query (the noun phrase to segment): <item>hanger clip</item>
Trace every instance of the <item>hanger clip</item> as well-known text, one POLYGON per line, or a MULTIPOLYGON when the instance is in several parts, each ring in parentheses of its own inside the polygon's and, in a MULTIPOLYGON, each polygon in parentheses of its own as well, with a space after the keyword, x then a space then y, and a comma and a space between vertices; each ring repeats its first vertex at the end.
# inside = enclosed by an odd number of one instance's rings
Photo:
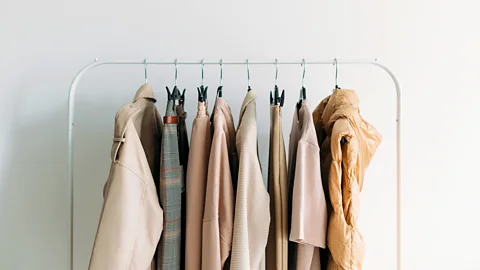
POLYGON ((272 92, 270 92, 270 98, 271 104, 276 105, 282 106, 283 108, 285 96, 285 90, 282 90, 281 96, 279 93, 279 89, 277 85, 276 85, 274 89, 274 97, 272 97, 272 92))
POLYGON ((207 94, 208 86, 204 87, 206 86, 201 85, 200 87, 197 87, 198 95, 198 101, 201 102, 205 102, 207 99, 207 94))
POLYGON ((217 90, 217 97, 222 98, 223 94, 223 86, 219 86, 217 90))

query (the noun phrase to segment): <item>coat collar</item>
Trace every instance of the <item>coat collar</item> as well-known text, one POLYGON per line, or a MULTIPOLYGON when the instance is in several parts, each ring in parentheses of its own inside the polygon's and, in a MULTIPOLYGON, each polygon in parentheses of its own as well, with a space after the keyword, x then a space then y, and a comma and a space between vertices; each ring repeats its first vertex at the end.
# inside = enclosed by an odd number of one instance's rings
MULTIPOLYGON (((225 133, 226 133, 228 149, 229 147, 229 152, 230 153, 235 151, 235 141, 236 133, 234 124, 234 120, 229 106, 225 99, 220 97, 216 99, 214 107, 212 114, 213 119, 217 118, 221 116, 221 119, 223 119, 222 127, 225 133)), ((215 126, 214 122, 212 122, 214 129, 221 128, 215 126)))
POLYGON ((239 122, 240 122, 243 116, 248 105, 254 101, 255 101, 256 97, 256 92, 252 90, 250 91, 248 91, 243 102, 240 113, 239 122))
POLYGON ((154 102, 155 104, 156 100, 154 96, 152 87, 147 83, 143 85, 137 90, 133 102, 135 102, 140 99, 143 98, 148 99, 154 102))

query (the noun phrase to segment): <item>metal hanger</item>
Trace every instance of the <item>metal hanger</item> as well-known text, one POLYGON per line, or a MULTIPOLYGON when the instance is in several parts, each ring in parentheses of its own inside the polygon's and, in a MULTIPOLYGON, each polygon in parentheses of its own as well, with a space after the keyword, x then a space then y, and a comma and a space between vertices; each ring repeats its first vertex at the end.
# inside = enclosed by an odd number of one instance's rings
POLYGON ((144 70, 145 84, 149 83, 148 82, 147 73, 147 60, 145 57, 144 62, 144 70))
POLYGON ((247 72, 248 86, 247 91, 251 91, 250 80, 250 74, 249 65, 249 61, 247 57, 246 62, 247 72))
POLYGON ((334 58, 335 74, 335 89, 340 89, 340 87, 338 85, 338 63, 336 58, 334 58))
POLYGON ((220 99, 223 95, 223 59, 220 59, 220 85, 217 90, 217 97, 220 97, 220 99))
POLYGON ((284 102, 284 98, 285 90, 282 90, 282 94, 280 96, 279 94, 278 83, 277 85, 278 79, 278 61, 279 60, 275 59, 275 78, 274 95, 272 98, 272 92, 270 92, 270 101, 271 105, 279 105, 283 107, 284 102))
POLYGON ((199 87, 197 87, 198 95, 198 101, 201 102, 205 102, 207 99, 207 94, 208 86, 205 87, 204 84, 204 61, 202 58, 201 63, 201 86, 199 87))
POLYGON ((301 65, 303 66, 302 81, 302 86, 300 90, 299 99, 297 103, 297 109, 300 109, 302 104, 302 101, 306 99, 306 89, 304 83, 305 74, 306 70, 306 66, 305 59, 302 59, 302 61, 301 65))
POLYGON ((166 87, 168 98, 168 100, 178 101, 180 102, 178 103, 183 105, 185 100, 185 93, 186 89, 184 89, 182 94, 181 95, 180 91, 177 86, 178 70, 177 64, 177 60, 176 58, 174 62, 175 68, 175 72, 174 87, 171 93, 168 87, 166 87))

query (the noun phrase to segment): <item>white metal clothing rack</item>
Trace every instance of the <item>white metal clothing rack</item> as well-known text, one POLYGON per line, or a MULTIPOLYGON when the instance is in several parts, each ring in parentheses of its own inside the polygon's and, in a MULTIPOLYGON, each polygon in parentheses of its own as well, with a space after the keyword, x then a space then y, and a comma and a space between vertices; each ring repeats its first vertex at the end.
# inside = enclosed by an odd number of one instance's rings
POLYGON ((397 249, 396 259, 397 270, 401 270, 401 90, 398 80, 390 69, 374 60, 336 60, 338 59, 315 61, 304 61, 281 62, 276 60, 268 62, 242 61, 196 61, 148 61, 144 60, 138 61, 99 61, 97 57, 94 62, 81 69, 75 77, 69 89, 68 120, 68 174, 67 179, 68 185, 69 207, 69 213, 70 219, 68 220, 69 228, 68 246, 69 250, 68 255, 68 262, 71 270, 73 270, 74 237, 73 232, 74 227, 73 192, 73 141, 75 93, 79 83, 86 72, 97 66, 104 65, 296 65, 304 64, 311 65, 330 65, 334 64, 363 65, 372 65, 380 68, 386 72, 393 81, 396 92, 396 186, 397 190, 396 201, 396 207, 397 217, 396 229, 397 235, 396 239, 397 243, 396 247, 397 249))

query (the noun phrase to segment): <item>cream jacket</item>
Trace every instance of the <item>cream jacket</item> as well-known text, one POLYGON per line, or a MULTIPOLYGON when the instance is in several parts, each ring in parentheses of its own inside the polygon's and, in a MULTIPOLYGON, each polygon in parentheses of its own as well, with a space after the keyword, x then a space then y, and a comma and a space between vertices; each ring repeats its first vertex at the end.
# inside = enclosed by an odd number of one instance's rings
POLYGON ((298 243, 295 255, 293 259, 297 261, 292 263, 298 270, 320 270, 320 248, 326 248, 326 240, 327 222, 328 216, 320 169, 320 149, 318 144, 311 111, 307 100, 303 100, 301 108, 295 112, 290 137, 290 149, 289 176, 292 187, 292 203, 291 222, 290 241, 298 243))
POLYGON ((254 91, 249 91, 244 100, 240 113, 236 144, 237 150, 239 157, 239 169, 235 208, 235 212, 231 266, 231 270, 243 270, 247 269, 252 270, 265 269, 265 250, 268 238, 268 234, 270 221, 269 196, 263 180, 260 164, 258 157, 256 112, 256 95, 254 91))
POLYGON ((202 231, 203 217, 205 202, 205 197, 207 181, 207 175, 210 152, 211 144, 211 127, 207 109, 204 102, 198 102, 198 110, 197 115, 193 123, 189 156, 189 160, 194 161, 189 164, 187 172, 186 189, 187 198, 186 213, 186 255, 186 270, 197 270, 201 268, 202 248, 202 231))
POLYGON ((329 198, 331 210, 328 228, 327 242, 330 253, 327 269, 332 270, 361 270, 364 258, 364 240, 357 227, 360 199, 360 193, 363 187, 364 173, 381 141, 381 135, 368 123, 360 116, 359 101, 355 92, 351 90, 337 89, 332 95, 323 100, 313 113, 318 138, 322 146, 322 169, 328 180, 329 198))
POLYGON ((163 213, 158 200, 155 182, 158 178, 159 172, 159 145, 162 127, 161 119, 154 105, 155 100, 151 87, 147 84, 139 89, 132 104, 123 106, 117 113, 115 119, 115 128, 111 153, 112 162, 109 176, 104 188, 104 201, 89 267, 90 270, 117 270, 121 269, 136 270, 143 270, 150 269, 152 261, 163 227, 163 213))
MULTIPOLYGON (((236 171, 238 166, 235 148, 235 132, 233 118, 229 106, 223 98, 217 98, 213 113, 213 135, 208 167, 207 184, 205 198, 205 206, 203 218, 202 239, 202 270, 219 270, 223 269, 226 262, 229 257, 232 243, 234 210, 234 195, 232 171, 236 171)), ((191 163, 196 162, 192 159, 191 163)))

